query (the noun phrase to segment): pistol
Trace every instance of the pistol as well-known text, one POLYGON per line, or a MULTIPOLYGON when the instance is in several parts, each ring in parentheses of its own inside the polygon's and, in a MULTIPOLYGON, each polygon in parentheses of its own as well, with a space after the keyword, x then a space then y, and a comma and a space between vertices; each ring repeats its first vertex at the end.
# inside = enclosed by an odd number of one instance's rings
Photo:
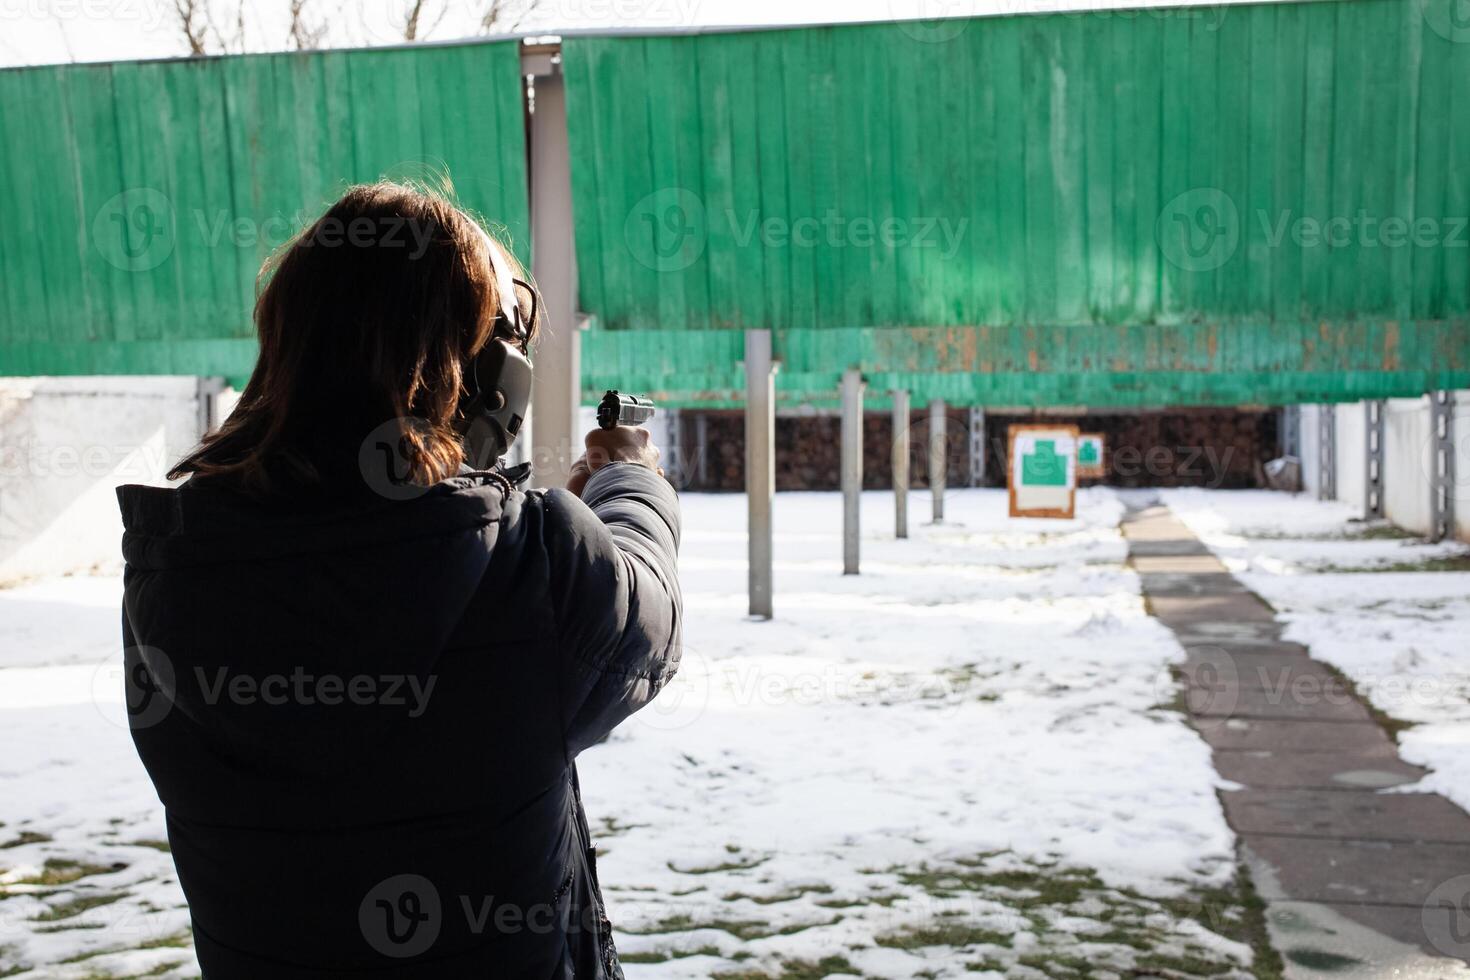
POLYGON ((652 400, 629 394, 623 394, 615 390, 608 390, 597 407, 597 423, 601 429, 610 429, 619 425, 632 426, 642 425, 654 416, 656 410, 652 400))

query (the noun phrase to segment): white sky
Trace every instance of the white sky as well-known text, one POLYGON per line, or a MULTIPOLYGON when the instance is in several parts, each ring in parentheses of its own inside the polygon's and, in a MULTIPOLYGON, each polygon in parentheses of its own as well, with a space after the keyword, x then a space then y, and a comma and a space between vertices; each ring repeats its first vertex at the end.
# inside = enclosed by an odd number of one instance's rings
MULTIPOLYGON (((1143 6, 1173 6, 1173 0, 535 0, 535 8, 518 27, 551 33, 561 29, 620 27, 690 28, 705 25, 783 24, 931 18, 1086 9, 1115 10, 1143 6)), ((171 0, 0 0, 0 66, 184 56, 187 50, 171 0)), ((401 43, 403 14, 412 0, 307 0, 312 19, 329 23, 326 46, 345 47, 401 43)), ((288 48, 286 33, 288 0, 208 0, 222 29, 233 25, 235 2, 246 3, 246 49, 256 51, 288 48)), ((428 40, 445 40, 475 35, 488 0, 427 0, 428 40)), ((516 13, 533 0, 500 0, 516 13)), ((1205 9, 1198 15, 1218 18, 1220 11, 1205 9)))

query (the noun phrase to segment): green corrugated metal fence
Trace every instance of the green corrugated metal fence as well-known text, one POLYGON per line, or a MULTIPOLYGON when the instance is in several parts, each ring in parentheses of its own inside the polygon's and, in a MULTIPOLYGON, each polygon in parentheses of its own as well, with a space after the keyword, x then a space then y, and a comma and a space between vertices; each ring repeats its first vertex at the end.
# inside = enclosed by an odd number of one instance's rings
POLYGON ((564 42, 582 303, 607 329, 586 335, 583 378, 589 393, 609 384, 647 387, 674 401, 739 399, 738 341, 725 332, 769 326, 783 364, 777 386, 786 401, 832 398, 842 368, 862 366, 875 389, 900 384, 923 396, 987 405, 1230 403, 1360 398, 1470 382, 1470 45, 1452 18, 1454 0, 1346 0, 656 37, 570 38, 564 42))
POLYGON ((447 173, 462 204, 504 224, 523 254, 529 221, 518 45, 503 42, 406 50, 305 53, 0 71, 0 351, 0 375, 116 373, 224 374, 239 382, 251 371, 256 351, 250 320, 255 274, 269 251, 317 214, 349 184, 387 176, 437 180, 447 173))
MULTIPOLYGON (((1132 405, 1263 403, 1407 394, 1470 383, 1470 35, 1453 16, 1455 0, 1324 0, 1320 1, 655 37, 569 38, 564 44, 582 305, 600 324, 584 336, 584 388, 644 388, 673 403, 737 403, 742 328, 773 328, 783 401, 829 401, 844 367, 861 366, 875 392, 893 386, 967 405, 1132 405)), ((239 382, 255 356, 248 323, 254 275, 267 251, 353 180, 448 173, 465 204, 508 225, 524 256, 528 215, 519 57, 514 42, 0 71, 0 373, 222 373, 239 382)))

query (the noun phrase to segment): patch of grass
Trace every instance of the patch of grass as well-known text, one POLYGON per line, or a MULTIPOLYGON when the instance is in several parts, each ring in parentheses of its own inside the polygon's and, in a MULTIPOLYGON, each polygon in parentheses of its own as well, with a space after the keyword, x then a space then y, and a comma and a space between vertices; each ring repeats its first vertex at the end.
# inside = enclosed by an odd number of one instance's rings
POLYGON ((91 909, 109 905, 126 897, 125 893, 86 894, 51 907, 31 920, 38 922, 53 922, 75 917, 91 909))
POLYGON ((877 895, 854 899, 823 899, 813 902, 818 906, 825 908, 838 909, 872 906, 889 908, 905 896, 897 893, 886 893, 877 895))
POLYGON ((811 928, 835 924, 839 919, 822 922, 792 924, 778 928, 768 922, 757 920, 737 920, 717 919, 700 921, 684 913, 664 918, 654 925, 641 929, 626 928, 622 930, 632 935, 659 935, 703 929, 717 929, 745 941, 793 934, 811 928))
POLYGON ((620 927, 622 931, 632 935, 654 935, 677 932, 689 931, 695 927, 693 918, 685 913, 662 918, 658 923, 646 928, 638 929, 631 928, 625 925, 620 927))
POLYGON ((1307 968, 1329 972, 1339 971, 1362 965, 1361 960, 1324 951, 1309 949, 1297 949, 1286 952, 1286 958, 1294 963, 1307 968))
POLYGON ((911 929, 877 936, 875 941, 879 946, 908 950, 932 946, 947 946, 992 945, 1010 948, 1012 935, 962 922, 951 922, 911 929))
POLYGON ((166 853, 171 853, 171 849, 168 841, 149 839, 141 839, 131 842, 133 846, 146 847, 166 853))
POLYGON ((1231 972, 1235 967, 1229 963, 1211 959, 1207 959, 1195 952, 1176 954, 1153 952, 1139 956, 1135 962, 1135 975, 1149 976, 1149 971, 1158 971, 1168 975, 1176 975, 1181 974, 1193 977, 1211 977, 1231 972))
POLYGON ((1385 521, 1358 525, 1355 529, 1344 536, 1350 539, 1375 540, 1398 540, 1413 539, 1415 535, 1391 523, 1385 521))
POLYGON ((1115 927, 1102 934, 1085 936, 1086 941, 1103 945, 1118 945, 1127 946, 1137 950, 1146 950, 1152 948, 1162 937, 1152 930, 1144 928, 1131 932, 1125 929, 1115 927))
POLYGON ((821 885, 803 885, 772 895, 760 896, 737 892, 726 894, 722 900, 728 902, 748 900, 761 905, 775 904, 799 899, 807 894, 830 894, 832 890, 831 886, 821 885))
POLYGON ((689 957, 700 956, 720 956, 721 952, 717 947, 709 946, 703 946, 696 949, 690 950, 651 951, 626 953, 619 952, 619 959, 622 963, 637 964, 656 964, 689 957))
POLYGON ((58 961, 63 964, 74 964, 101 956, 134 950, 144 950, 166 948, 188 949, 192 943, 192 934, 188 930, 177 934, 144 941, 132 947, 122 947, 89 951, 58 961))
POLYGON ((721 972, 713 974, 712 980, 819 980, 831 974, 838 973, 854 974, 859 972, 843 955, 830 955, 818 961, 798 960, 782 960, 779 974, 760 971, 721 972))
POLYGON ((613 837, 622 835, 628 831, 646 826, 638 823, 623 823, 616 817, 601 817, 595 831, 599 837, 613 837))
POLYGON ((147 978, 156 977, 168 972, 181 964, 178 963, 163 963, 146 972, 138 974, 131 974, 120 977, 114 974, 89 974, 83 977, 82 980, 147 980, 147 978))
POLYGON ((1085 892, 1107 890, 1092 870, 1070 868, 987 871, 979 867, 951 870, 937 870, 925 867, 917 871, 899 871, 900 880, 905 884, 918 887, 939 898, 952 898, 962 893, 1000 889, 1010 893, 1002 899, 1007 905, 1022 909, 1043 906, 1068 905, 1079 900, 1085 892))
POLYGON ((1064 954, 1034 954, 1019 957, 1018 964, 1040 971, 1048 977, 1073 976, 1088 978, 1093 976, 1094 963, 1081 957, 1064 954))
MULTIPOLYGON (((1281 980, 1281 960, 1270 947, 1265 928, 1264 907, 1244 877, 1219 888, 1199 888, 1184 880, 1185 892, 1173 897, 1159 897, 1105 885, 1093 870, 1062 865, 992 866, 984 858, 944 868, 888 869, 903 882, 946 900, 974 894, 1018 911, 1041 940, 1014 960, 994 954, 966 964, 973 972, 1021 970, 1020 975, 1080 980, 1096 976, 1241 976, 1246 966, 1226 955, 1199 948, 1179 926, 1182 921, 1192 921, 1210 931, 1253 948, 1255 976, 1263 980, 1281 980), (1082 917, 1098 923, 1097 931, 1054 931, 1053 924, 1058 915, 1082 917), (1108 947, 1083 956, 1076 953, 1078 943, 1108 947)), ((878 945, 908 949, 988 943, 1009 949, 1015 933, 1029 929, 1024 923, 1007 934, 942 919, 919 928, 879 936, 878 945)))
POLYGON ((36 843, 44 843, 51 842, 53 838, 47 834, 30 831, 22 831, 14 838, 0 845, 0 849, 8 849, 36 843))
POLYGON ((1236 531, 1239 536, 1251 540, 1265 541, 1276 540, 1311 541, 1411 540, 1417 536, 1386 521, 1370 523, 1357 522, 1342 530, 1318 533, 1293 533, 1267 528, 1243 528, 1236 531))
POLYGON ((1211 893, 1220 904, 1216 909, 1239 908, 1239 915, 1219 914, 1211 915, 1212 922, 1201 923, 1208 929, 1250 946, 1253 954, 1252 973, 1259 980, 1284 980, 1284 965, 1280 955, 1271 944, 1266 921, 1266 904, 1256 890, 1244 862, 1240 860, 1233 888, 1216 890, 1211 893))
POLYGON ((1402 720, 1388 714, 1373 704, 1371 700, 1360 691, 1353 679, 1334 665, 1326 662, 1319 662, 1326 673, 1332 677, 1340 686, 1338 690, 1346 692, 1363 705, 1373 719, 1396 741, 1400 733, 1414 727, 1414 723, 1402 720))
POLYGON ((1470 571, 1470 553, 1425 558, 1413 561, 1401 561, 1382 564, 1360 565, 1347 565, 1329 564, 1315 567, 1311 570, 1318 573, 1330 573, 1339 574, 1348 573, 1361 574, 1384 573, 1447 572, 1461 572, 1470 571))
POLYGON ((192 944, 192 933, 189 929, 176 934, 145 941, 133 948, 140 949, 171 948, 190 948, 192 944))
POLYGON ((666 866, 672 871, 683 874, 698 875, 730 871, 748 870, 759 866, 767 861, 769 857, 760 857, 760 858, 722 862, 714 865, 684 868, 678 867, 672 862, 666 862, 666 866))
POLYGON ((44 862, 43 869, 40 874, 19 879, 13 884, 47 886, 64 885, 88 876, 106 874, 125 869, 127 865, 121 862, 108 865, 85 863, 67 859, 49 858, 44 862))

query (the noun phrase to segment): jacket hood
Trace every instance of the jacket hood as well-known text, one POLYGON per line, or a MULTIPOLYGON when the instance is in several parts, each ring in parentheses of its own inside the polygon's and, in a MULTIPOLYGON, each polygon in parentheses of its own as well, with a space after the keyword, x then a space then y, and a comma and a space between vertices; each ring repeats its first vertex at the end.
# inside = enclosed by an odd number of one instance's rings
MULTIPOLYGON (((219 695, 220 685, 242 674, 252 679, 298 676, 428 676, 470 604, 480 594, 499 533, 506 495, 501 484, 485 477, 463 476, 440 482, 410 500, 390 500, 370 495, 291 502, 264 502, 208 485, 173 488, 123 486, 118 493, 125 528, 127 647, 167 660, 169 679, 159 680, 179 709, 207 728, 251 731, 261 709, 240 708, 219 695)), ((337 712, 282 708, 272 714, 284 759, 303 735, 335 724, 337 712)))
POLYGON ((136 569, 154 570, 288 558, 374 545, 387 545, 479 527, 489 527, 499 522, 505 495, 500 485, 478 476, 459 476, 441 482, 408 500, 394 500, 368 495, 330 499, 259 500, 226 489, 185 485, 167 488, 137 485, 120 486, 117 492, 124 528, 122 550, 125 561, 136 569))

